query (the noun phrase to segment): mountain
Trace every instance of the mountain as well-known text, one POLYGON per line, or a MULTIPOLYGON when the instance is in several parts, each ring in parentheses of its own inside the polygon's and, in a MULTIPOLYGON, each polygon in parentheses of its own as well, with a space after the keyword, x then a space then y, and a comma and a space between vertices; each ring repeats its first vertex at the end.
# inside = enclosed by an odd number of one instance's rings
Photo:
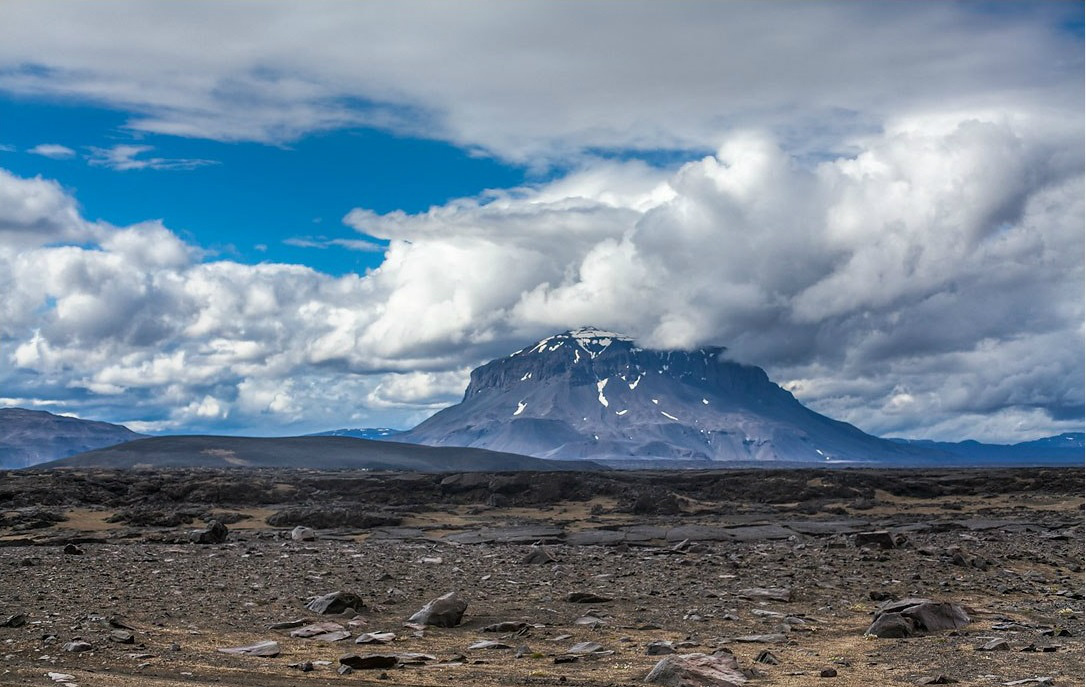
POLYGON ((935 449, 891 442, 867 434, 849 424, 828 418, 803 406, 790 393, 770 381, 764 370, 724 359, 725 348, 711 347, 690 351, 643 349, 622 335, 584 327, 554 336, 473 370, 463 402, 439 412, 416 427, 390 440, 440 446, 472 446, 549 458, 655 462, 800 463, 933 463, 946 456, 935 449))
POLYGON ((124 426, 57 415, 48 412, 14 408, 0 408, 0 468, 21 468, 95 449, 134 440, 142 437, 124 426))
POLYGON ((914 446, 938 450, 956 457, 959 464, 1051 464, 1055 463, 1082 464, 1086 458, 1086 433, 1074 432, 1010 445, 994 444, 986 444, 971 440, 960 442, 941 442, 926 440, 891 439, 891 441, 914 446))
POLYGON ((382 440, 401 433, 403 431, 387 428, 343 428, 310 434, 305 436, 338 436, 376 440, 382 440))
POLYGON ((591 462, 548 461, 526 456, 471 448, 418 446, 344 437, 300 437, 262 438, 211 436, 162 436, 142 439, 69 457, 38 466, 45 468, 166 468, 189 467, 225 468, 237 467, 343 469, 402 470, 425 472, 476 472, 532 470, 537 471, 602 469, 591 462))

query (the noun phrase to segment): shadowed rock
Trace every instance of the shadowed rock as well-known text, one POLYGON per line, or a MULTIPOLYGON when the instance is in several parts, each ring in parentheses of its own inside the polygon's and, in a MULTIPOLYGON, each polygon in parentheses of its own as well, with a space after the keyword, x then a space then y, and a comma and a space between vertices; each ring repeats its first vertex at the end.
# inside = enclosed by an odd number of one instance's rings
POLYGON ((352 669, 361 670, 371 670, 391 668, 396 666, 399 662, 399 658, 395 655, 373 654, 361 655, 353 654, 349 654, 339 657, 339 663, 343 666, 347 666, 352 669))
POLYGON ((228 528, 217 520, 210 520, 204 529, 191 531, 189 537, 191 542, 199 544, 217 544, 222 543, 227 539, 228 533, 228 528))
POLYGON ((926 599, 908 598, 903 600, 887 602, 881 605, 872 624, 865 633, 882 638, 904 638, 918 633, 957 629, 969 624, 970 618, 960 606, 947 602, 937 602, 926 599))

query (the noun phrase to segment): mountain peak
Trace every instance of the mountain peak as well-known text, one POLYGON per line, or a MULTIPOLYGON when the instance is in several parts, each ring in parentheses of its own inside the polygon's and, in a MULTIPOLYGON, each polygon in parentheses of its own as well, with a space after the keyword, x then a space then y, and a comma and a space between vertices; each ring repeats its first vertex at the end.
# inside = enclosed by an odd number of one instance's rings
POLYGON ((770 381, 764 370, 725 359, 722 347, 705 347, 694 350, 661 350, 638 347, 629 336, 584 326, 545 338, 533 345, 473 370, 462 403, 440 412, 394 440, 439 445, 478 446, 547 458, 680 459, 700 461, 752 461, 865 462, 879 455, 904 454, 911 450, 876 438, 803 407, 791 394, 770 381))
POLYGON ((586 326, 570 330, 542 339, 532 346, 516 352, 509 357, 552 352, 561 349, 574 350, 578 349, 588 354, 589 358, 594 358, 616 342, 624 343, 626 348, 632 348, 633 339, 624 335, 592 327, 586 326))

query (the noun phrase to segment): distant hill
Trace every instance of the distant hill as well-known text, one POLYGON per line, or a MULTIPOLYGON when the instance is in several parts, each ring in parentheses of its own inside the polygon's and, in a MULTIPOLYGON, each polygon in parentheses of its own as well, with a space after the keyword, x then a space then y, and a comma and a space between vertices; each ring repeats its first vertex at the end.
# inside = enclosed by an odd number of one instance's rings
POLYGON ((51 468, 156 468, 195 467, 221 468, 240 467, 304 467, 322 469, 402 470, 424 472, 543 471, 604 469, 594 463, 582 461, 550 461, 521 455, 469 448, 440 448, 343 437, 314 437, 256 438, 216 436, 166 436, 147 438, 46 463, 39 467, 51 468))
POLYGON ((133 432, 124 426, 57 415, 48 412, 14 408, 0 408, 0 468, 22 468, 91 450, 114 445, 140 438, 144 435, 133 432))
POLYGON ((402 430, 398 430, 387 428, 344 428, 310 434, 305 436, 340 436, 374 440, 382 440, 402 433, 402 430))
POLYGON ((960 442, 940 442, 928 440, 911 440, 896 438, 890 440, 901 444, 938 450, 956 457, 955 464, 975 465, 986 464, 992 465, 999 464, 1051 464, 1055 463, 1082 464, 1086 461, 1086 434, 1079 432, 1072 432, 1021 443, 1007 445, 997 444, 986 444, 971 440, 960 442))
POLYGON ((936 465, 949 456, 935 448, 890 442, 806 408, 790 393, 771 381, 762 369, 727 360, 722 347, 709 347, 691 351, 643 349, 623 335, 587 328, 561 333, 473 370, 462 402, 439 412, 412 429, 390 439, 436 446, 473 446, 549 458, 600 460, 631 468, 639 461, 660 469, 671 461, 677 467, 720 467, 749 463, 771 466, 806 464, 837 465, 936 465))

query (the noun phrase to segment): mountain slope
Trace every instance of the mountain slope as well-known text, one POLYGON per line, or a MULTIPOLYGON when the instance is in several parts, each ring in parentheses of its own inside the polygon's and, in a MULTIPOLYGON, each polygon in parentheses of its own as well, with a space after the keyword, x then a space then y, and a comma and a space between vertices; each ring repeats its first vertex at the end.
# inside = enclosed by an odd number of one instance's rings
POLYGON ((413 429, 390 439, 432 445, 485 447, 548 458, 629 460, 634 459, 677 459, 686 461, 847 463, 872 462, 914 463, 937 460, 939 452, 886 441, 805 408, 788 392, 771 382, 763 370, 722 359, 723 348, 712 347, 693 351, 661 351, 638 348, 631 339, 588 327, 558 335, 474 370, 463 401, 432 416, 413 429))
POLYGON ((988 465, 1009 464, 1027 465, 1032 464, 1081 464, 1086 456, 1086 435, 1080 432, 1071 432, 1035 440, 1008 445, 998 444, 986 444, 971 440, 959 442, 941 442, 926 440, 890 439, 898 443, 938 450, 956 457, 959 464, 973 465, 984 464, 988 465))
POLYGON ((166 436, 148 438, 81 454, 45 464, 39 467, 98 468, 165 468, 188 467, 226 468, 235 467, 299 467, 323 469, 407 470, 425 472, 503 471, 526 470, 542 471, 600 469, 596 464, 581 462, 546 461, 531 457, 471 448, 442 448, 342 437, 312 437, 257 438, 216 436, 166 436))
POLYGON ((364 439, 381 440, 401 433, 401 430, 386 428, 342 428, 309 434, 305 436, 335 436, 350 437, 364 439))
POLYGON ((123 426, 56 415, 48 412, 14 408, 0 408, 0 468, 21 468, 91 450, 137 439, 142 436, 123 426))

